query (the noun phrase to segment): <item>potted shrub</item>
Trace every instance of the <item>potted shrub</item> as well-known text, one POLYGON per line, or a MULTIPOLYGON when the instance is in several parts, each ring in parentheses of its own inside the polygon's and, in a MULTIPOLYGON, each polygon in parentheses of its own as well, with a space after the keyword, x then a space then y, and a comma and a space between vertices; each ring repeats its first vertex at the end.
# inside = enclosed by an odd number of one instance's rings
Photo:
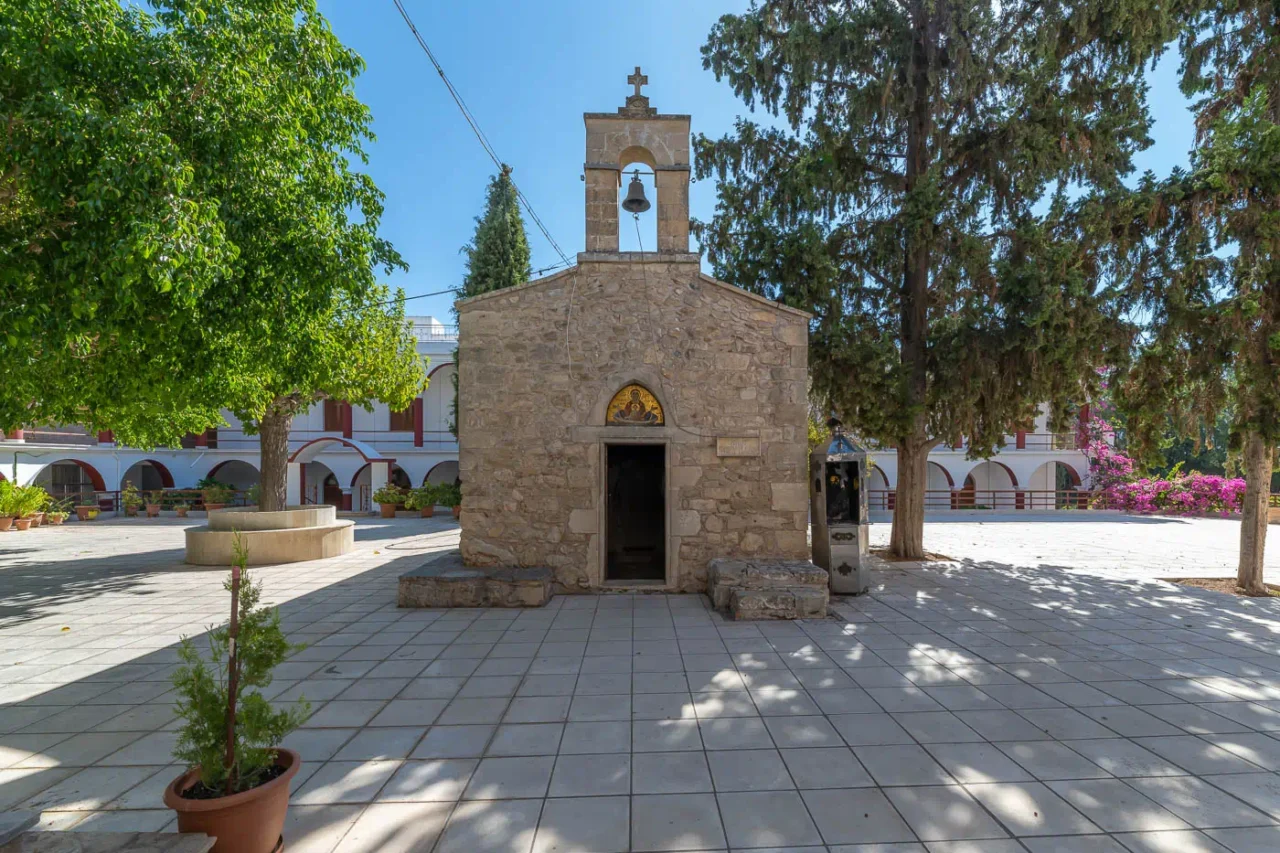
POLYGON ((433 517, 437 498, 437 488, 430 484, 425 484, 420 487, 411 490, 405 498, 405 508, 411 510, 419 510, 422 518, 428 518, 433 517))
POLYGON ((144 505, 144 501, 139 491, 130 481, 126 480, 125 487, 121 493, 121 502, 123 506, 127 517, 136 517, 139 509, 144 505))
POLYGON ((393 485, 387 484, 375 492, 372 497, 373 501, 379 504, 382 518, 394 518, 397 508, 405 503, 406 496, 400 489, 393 485))
POLYGON ((50 495, 50 500, 45 514, 47 523, 51 525, 61 525, 69 515, 68 508, 70 505, 70 501, 66 499, 60 500, 54 500, 50 495))
POLYGON ((190 509, 190 504, 183 500, 181 500, 174 504, 174 508, 179 518, 186 518, 190 509))
POLYGON ((206 512, 225 508, 233 496, 233 490, 223 485, 219 484, 205 487, 202 491, 202 500, 206 512))
POLYGON ((451 508, 455 518, 459 518, 461 512, 462 494, 460 485, 456 483, 440 486, 437 498, 438 502, 443 505, 451 508))
POLYGON ((20 531, 25 531, 34 525, 38 525, 38 517, 48 498, 48 494, 42 487, 35 485, 15 487, 13 503, 14 527, 20 531))
POLYGON ((16 487, 11 481, 3 480, 0 484, 0 532, 8 531, 11 527, 17 513, 16 500, 16 487))
POLYGON ((179 651, 182 664, 172 678, 178 696, 177 713, 182 723, 173 755, 191 768, 165 787, 163 802, 177 813, 178 832, 202 832, 215 838, 214 853, 269 853, 282 845, 282 832, 288 806, 290 785, 301 764, 299 753, 278 746, 285 736, 306 718, 309 708, 304 699, 287 709, 275 709, 261 691, 271 683, 273 669, 300 647, 286 641, 276 609, 259 605, 260 589, 246 574, 247 552, 238 535, 234 543, 235 563, 225 588, 231 593, 230 622, 208 631, 210 659, 204 659, 190 638, 183 637, 179 651))
POLYGON ((100 509, 95 506, 89 506, 87 510, 86 520, 90 521, 95 520, 99 517, 100 509))
POLYGON ((154 518, 159 517, 161 511, 164 494, 163 490, 153 490, 147 494, 146 509, 146 514, 148 518, 154 518))
POLYGON ((259 502, 261 489, 259 484, 254 484, 245 491, 244 495, 246 506, 257 506, 259 502))

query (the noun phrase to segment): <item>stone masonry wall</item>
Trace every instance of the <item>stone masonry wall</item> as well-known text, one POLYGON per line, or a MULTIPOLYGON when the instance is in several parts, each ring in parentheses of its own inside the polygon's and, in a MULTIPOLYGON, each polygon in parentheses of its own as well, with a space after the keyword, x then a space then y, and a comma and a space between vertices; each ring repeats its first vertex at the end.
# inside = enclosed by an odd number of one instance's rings
POLYGON ((549 566, 567 590, 590 588, 602 582, 602 443, 614 437, 638 434, 668 443, 668 549, 678 555, 675 588, 685 591, 705 591, 708 561, 716 557, 807 559, 806 424, 807 314, 779 307, 702 275, 695 255, 581 255, 579 265, 549 279, 460 302, 460 474, 463 484, 461 556, 468 565, 549 566), (665 408, 666 427, 605 427, 604 409, 616 390, 633 380, 647 386, 665 408), (717 437, 758 439, 759 455, 720 456, 717 437))

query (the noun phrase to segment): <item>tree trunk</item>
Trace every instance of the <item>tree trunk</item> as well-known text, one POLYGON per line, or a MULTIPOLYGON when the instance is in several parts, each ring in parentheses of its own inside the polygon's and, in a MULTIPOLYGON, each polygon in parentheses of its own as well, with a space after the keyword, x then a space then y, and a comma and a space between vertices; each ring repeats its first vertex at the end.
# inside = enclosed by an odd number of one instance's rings
POLYGON ((1238 583, 1245 591, 1255 594, 1265 594, 1266 590, 1263 578, 1265 545, 1268 519, 1268 509, 1273 462, 1273 449, 1260 434, 1251 430, 1246 432, 1243 449, 1243 461, 1246 484, 1246 489, 1243 497, 1238 570, 1238 583))
POLYGON ((924 508, 929 446, 913 442, 902 442, 897 449, 897 460, 898 468, 890 544, 890 553, 897 557, 918 560, 924 558, 923 539, 924 508))
POLYGON ((281 511, 287 507, 288 442, 293 414, 273 403, 259 423, 261 474, 259 506, 261 511, 281 511))

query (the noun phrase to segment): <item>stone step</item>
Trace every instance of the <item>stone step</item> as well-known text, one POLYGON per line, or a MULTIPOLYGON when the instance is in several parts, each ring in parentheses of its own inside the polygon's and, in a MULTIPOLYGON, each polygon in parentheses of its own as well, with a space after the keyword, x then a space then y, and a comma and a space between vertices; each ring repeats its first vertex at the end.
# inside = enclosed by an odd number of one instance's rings
POLYGON ((733 589, 729 598, 728 613, 735 620, 801 619, 810 618, 826 618, 828 598, 826 589, 814 589, 808 586, 793 586, 764 589, 733 589))
POLYGON ((545 605, 554 593, 552 587, 554 576, 551 569, 543 567, 516 568, 496 567, 485 568, 464 566, 459 553, 454 551, 431 560, 422 566, 399 576, 397 606, 403 608, 494 607, 539 607, 545 605))

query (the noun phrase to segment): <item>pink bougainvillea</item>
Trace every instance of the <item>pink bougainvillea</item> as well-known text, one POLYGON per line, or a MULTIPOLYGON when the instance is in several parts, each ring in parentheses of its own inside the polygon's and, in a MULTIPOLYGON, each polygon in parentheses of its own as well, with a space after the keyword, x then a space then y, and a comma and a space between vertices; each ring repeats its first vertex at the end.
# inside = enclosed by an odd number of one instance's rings
POLYGON ((1087 454, 1090 460, 1090 480, 1094 495, 1092 505, 1097 508, 1113 509, 1140 514, 1227 514, 1239 511, 1245 488, 1244 479, 1196 473, 1185 475, 1177 474, 1165 479, 1137 478, 1133 460, 1114 448, 1114 429, 1104 420, 1095 417, 1082 426, 1087 454))

